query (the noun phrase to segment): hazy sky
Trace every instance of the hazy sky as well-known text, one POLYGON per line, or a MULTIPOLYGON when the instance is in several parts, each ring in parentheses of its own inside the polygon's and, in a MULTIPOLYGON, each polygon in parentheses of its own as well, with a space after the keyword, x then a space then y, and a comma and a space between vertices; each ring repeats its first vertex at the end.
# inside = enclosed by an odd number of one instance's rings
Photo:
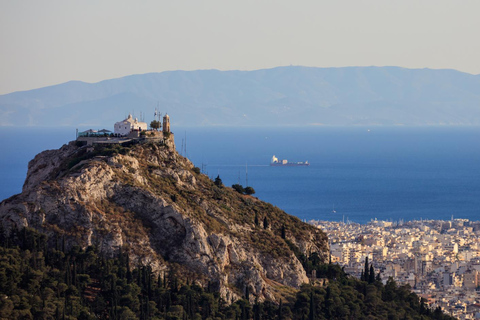
POLYGON ((286 65, 297 65, 327 67, 390 65, 414 68, 450 68, 474 74, 480 74, 480 0, 328 0, 302 1, 284 0, 268 1, 256 0, 231 1, 227 0, 185 1, 142 0, 138 1, 108 0, 67 1, 63 0, 0 0, 0 94, 31 89, 73 80, 92 82, 133 74, 174 70, 216 69, 227 70, 231 69, 250 70, 286 65))

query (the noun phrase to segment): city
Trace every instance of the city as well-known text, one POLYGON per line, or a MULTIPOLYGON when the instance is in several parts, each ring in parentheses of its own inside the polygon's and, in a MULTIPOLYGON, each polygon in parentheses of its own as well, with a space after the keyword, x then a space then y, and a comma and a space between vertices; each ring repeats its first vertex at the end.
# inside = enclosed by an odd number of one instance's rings
POLYGON ((381 278, 384 283, 391 277, 400 285, 409 285, 415 293, 426 299, 432 308, 440 307, 447 313, 460 319, 480 319, 480 221, 473 222, 466 219, 455 219, 449 221, 429 220, 402 222, 394 222, 373 220, 366 224, 325 221, 309 221, 329 234, 332 262, 342 265, 347 273, 359 278, 364 267, 366 256, 373 265, 376 271, 381 273, 381 278))

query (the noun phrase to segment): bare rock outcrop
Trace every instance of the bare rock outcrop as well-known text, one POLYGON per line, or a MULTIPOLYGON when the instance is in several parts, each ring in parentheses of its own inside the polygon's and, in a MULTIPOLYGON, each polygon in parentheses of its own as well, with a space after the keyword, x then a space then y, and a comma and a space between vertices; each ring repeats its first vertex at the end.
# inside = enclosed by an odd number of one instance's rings
POLYGON ((51 150, 40 153, 29 164, 29 169, 22 193, 5 200, 0 205, 0 218, 4 225, 16 228, 31 227, 51 235, 65 235, 68 245, 97 246, 103 253, 113 256, 121 248, 129 252, 131 264, 149 264, 158 273, 174 267, 194 276, 201 283, 209 283, 215 286, 227 301, 233 301, 242 296, 248 286, 252 298, 278 300, 282 286, 297 288, 309 280, 294 249, 306 255, 316 251, 325 262, 329 253, 325 233, 274 207, 251 196, 241 195, 229 188, 215 186, 208 177, 195 171, 192 163, 167 146, 152 144, 136 145, 107 152, 77 145, 73 141, 58 150, 51 150), (259 220, 263 221, 266 216, 269 221, 269 229, 255 223, 259 220), (286 230, 286 239, 279 236, 282 225, 286 230))

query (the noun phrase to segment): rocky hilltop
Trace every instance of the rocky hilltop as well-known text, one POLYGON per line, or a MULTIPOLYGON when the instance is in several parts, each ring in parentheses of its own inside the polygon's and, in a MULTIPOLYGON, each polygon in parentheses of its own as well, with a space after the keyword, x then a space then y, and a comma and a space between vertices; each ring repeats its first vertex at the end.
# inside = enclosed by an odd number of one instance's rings
POLYGON ((156 143, 138 144, 127 147, 90 147, 73 141, 58 150, 44 151, 31 160, 22 193, 0 202, 0 218, 5 227, 16 228, 31 227, 47 234, 51 240, 61 235, 68 247, 78 244, 83 247, 96 246, 104 255, 113 256, 121 249, 128 252, 132 266, 149 265, 157 272, 175 271, 200 283, 214 285, 226 301, 233 301, 242 296, 248 287, 251 299, 278 301, 283 295, 309 281, 300 259, 316 251, 324 262, 328 255, 327 237, 323 232, 254 197, 241 194, 228 187, 218 186, 171 147, 156 143))

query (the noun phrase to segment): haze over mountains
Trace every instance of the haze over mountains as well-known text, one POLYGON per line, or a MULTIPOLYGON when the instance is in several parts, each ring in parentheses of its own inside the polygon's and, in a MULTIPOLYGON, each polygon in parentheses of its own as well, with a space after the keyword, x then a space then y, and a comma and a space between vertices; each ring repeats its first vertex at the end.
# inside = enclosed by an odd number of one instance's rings
POLYGON ((138 118, 142 112, 147 122, 153 120, 154 109, 158 106, 161 112, 168 112, 172 117, 172 124, 179 126, 273 126, 296 125, 480 125, 480 75, 473 75, 453 70, 409 69, 397 67, 364 67, 320 68, 291 66, 252 71, 220 71, 216 70, 174 71, 127 76, 91 84, 75 81, 38 89, 12 93, 0 96, 0 126, 48 126, 107 127, 120 120, 128 113, 134 113, 138 118))

